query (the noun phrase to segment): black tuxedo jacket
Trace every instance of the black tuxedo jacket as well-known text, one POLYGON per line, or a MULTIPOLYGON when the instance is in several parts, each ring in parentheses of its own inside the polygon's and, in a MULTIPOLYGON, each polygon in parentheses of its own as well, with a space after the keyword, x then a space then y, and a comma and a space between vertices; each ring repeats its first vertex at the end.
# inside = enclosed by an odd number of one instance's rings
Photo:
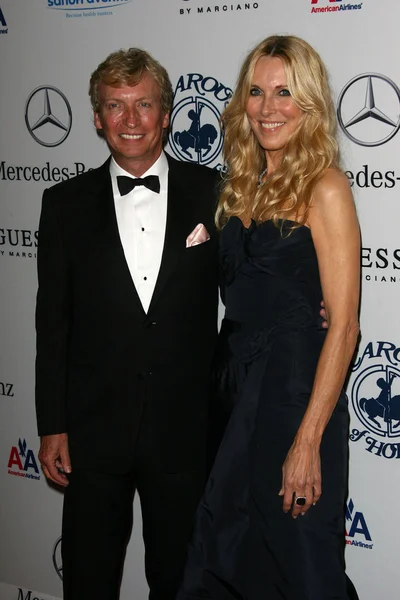
POLYGON ((39 229, 38 260, 39 283, 36 314, 37 342, 36 378, 36 404, 39 435, 68 432, 72 467, 88 467, 123 472, 131 467, 144 407, 155 461, 171 471, 195 468, 204 458, 207 430, 210 367, 217 335, 217 236, 214 226, 217 174, 208 168, 180 162, 168 157, 169 166, 167 223, 161 266, 148 313, 144 312, 129 271, 119 236, 109 171, 109 161, 99 168, 54 186, 44 192, 39 229), (198 223, 203 223, 212 237, 208 242, 186 249, 186 239, 198 223))

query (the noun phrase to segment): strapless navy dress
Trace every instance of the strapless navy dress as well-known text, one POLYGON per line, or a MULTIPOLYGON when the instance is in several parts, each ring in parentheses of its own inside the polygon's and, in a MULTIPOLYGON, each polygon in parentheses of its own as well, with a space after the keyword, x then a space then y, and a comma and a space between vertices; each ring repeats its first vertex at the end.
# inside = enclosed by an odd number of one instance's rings
POLYGON ((278 496, 281 485, 281 468, 301 422, 310 397, 317 364, 326 333, 322 328, 319 313, 322 296, 317 259, 310 230, 304 226, 293 229, 293 221, 280 222, 278 227, 271 221, 245 228, 237 217, 232 217, 221 233, 220 258, 224 281, 223 294, 226 311, 220 334, 216 368, 217 404, 221 422, 226 420, 227 426, 198 511, 183 581, 177 600, 348 600, 351 596, 344 566, 344 512, 347 476, 348 409, 346 395, 342 393, 324 433, 321 449, 322 480, 323 492, 320 501, 304 515, 295 519, 282 511, 282 498, 278 496))

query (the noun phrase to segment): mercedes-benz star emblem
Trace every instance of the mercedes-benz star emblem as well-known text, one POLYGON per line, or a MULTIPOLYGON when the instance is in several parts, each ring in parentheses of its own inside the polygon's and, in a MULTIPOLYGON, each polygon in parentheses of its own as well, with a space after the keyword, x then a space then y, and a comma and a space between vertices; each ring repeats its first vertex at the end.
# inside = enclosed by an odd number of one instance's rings
POLYGON ((400 127, 400 89, 392 80, 385 76, 377 73, 365 73, 355 77, 348 82, 341 92, 338 101, 338 121, 343 131, 348 138, 357 144, 363 146, 378 146, 387 142, 396 135, 400 127), (364 106, 362 104, 364 98, 364 106))
POLYGON ((53 550, 53 564, 58 576, 59 576, 62 581, 63 578, 62 558, 61 555, 61 542, 62 538, 60 536, 56 541, 53 550))
POLYGON ((30 95, 26 103, 25 112, 25 121, 29 132, 36 142, 44 146, 49 147, 57 146, 64 142, 70 132, 72 124, 72 114, 71 107, 65 95, 58 89, 52 86, 38 86, 30 95))

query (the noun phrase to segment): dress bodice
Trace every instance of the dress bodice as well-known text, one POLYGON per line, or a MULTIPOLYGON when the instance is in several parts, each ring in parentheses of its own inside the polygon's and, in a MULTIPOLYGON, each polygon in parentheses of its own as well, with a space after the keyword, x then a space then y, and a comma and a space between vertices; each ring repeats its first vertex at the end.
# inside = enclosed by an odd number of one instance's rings
POLYGON ((282 327, 306 327, 319 326, 322 322, 319 313, 322 295, 317 258, 310 230, 307 226, 298 226, 292 221, 280 221, 277 226, 271 219, 258 225, 253 220, 249 228, 245 228, 239 218, 231 217, 222 232, 220 243, 220 261, 222 273, 222 294, 226 309, 226 317, 231 320, 246 323, 256 323, 265 326, 272 324, 282 327))

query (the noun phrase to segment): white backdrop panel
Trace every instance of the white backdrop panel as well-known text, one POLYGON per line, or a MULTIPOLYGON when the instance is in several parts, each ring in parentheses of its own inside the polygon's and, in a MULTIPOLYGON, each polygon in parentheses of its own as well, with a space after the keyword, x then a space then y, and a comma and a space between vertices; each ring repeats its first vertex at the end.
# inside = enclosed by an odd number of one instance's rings
MULTIPOLYGON (((397 558, 400 546, 392 527, 397 521, 398 476, 400 404, 400 370, 399 366, 400 326, 396 315, 400 285, 400 247, 397 229, 400 216, 397 187, 400 180, 398 126, 400 69, 398 27, 400 8, 396 0, 365 0, 361 3, 342 0, 261 0, 257 2, 221 2, 217 0, 29 0, 0 0, 0 120, 2 134, 0 140, 0 273, 2 285, 0 321, 0 454, 4 463, 0 475, 2 493, 0 517, 0 597, 5 600, 61 598, 59 546, 54 547, 60 535, 62 494, 51 489, 36 470, 38 442, 34 414, 34 308, 36 289, 36 233, 43 189, 59 180, 100 164, 108 155, 107 148, 95 133, 87 92, 90 74, 108 53, 122 47, 141 46, 153 53, 168 69, 176 92, 170 152, 181 158, 219 167, 221 140, 216 121, 236 82, 239 64, 252 46, 271 33, 291 33, 306 38, 320 53, 328 67, 336 101, 344 90, 340 113, 345 124, 365 107, 370 111, 365 120, 346 128, 356 142, 341 133, 343 165, 353 183, 363 240, 363 288, 359 364, 348 386, 351 417, 351 451, 346 553, 349 572, 363 600, 374 600, 379 593, 389 600, 397 600, 397 558), (203 104, 201 125, 210 126, 210 148, 196 153, 182 142, 181 133, 190 127, 189 109, 197 109, 203 104), (34 130, 37 140, 29 133, 25 116, 31 128, 43 114, 46 92, 55 115, 70 132, 61 144, 50 146, 67 132, 48 123, 34 130), (374 118, 376 107, 387 118, 385 123, 374 118), (367 73, 380 75, 361 78, 345 88, 352 79, 367 73), (364 146, 365 140, 377 145, 364 146)), ((122 600, 146 598, 139 506, 136 501, 134 529, 127 556, 121 595, 122 600)))

